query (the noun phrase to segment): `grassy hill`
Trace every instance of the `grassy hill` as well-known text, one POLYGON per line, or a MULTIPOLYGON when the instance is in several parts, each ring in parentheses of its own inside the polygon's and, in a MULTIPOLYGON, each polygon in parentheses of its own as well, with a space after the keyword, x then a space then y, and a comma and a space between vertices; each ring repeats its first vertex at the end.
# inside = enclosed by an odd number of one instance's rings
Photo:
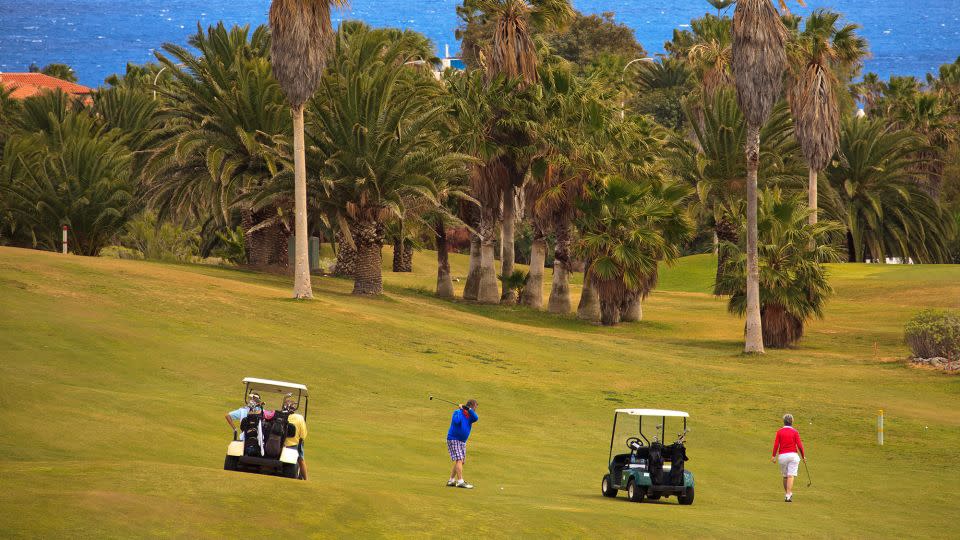
MULTIPOLYGON (((351 282, 330 278, 314 279, 317 300, 302 304, 287 299, 291 286, 286 278, 212 267, 86 258, 0 247, 0 404, 5 412, 0 438, 0 537, 240 536, 393 537, 641 536, 686 537, 957 537, 956 502, 960 492, 960 378, 905 367, 901 334, 905 319, 922 307, 960 307, 960 267, 835 265, 831 278, 838 294, 798 348, 750 358, 740 355, 742 321, 727 314, 724 302, 708 294, 714 261, 708 256, 689 257, 663 272, 662 284, 645 305, 645 321, 608 329, 529 310, 440 301, 431 297, 435 266, 431 253, 417 253, 413 275, 385 274, 388 294, 376 300, 351 297, 351 282), (669 503, 639 505, 600 497, 613 408, 630 406, 674 408, 691 412, 688 467, 697 477, 697 501, 688 508, 669 503), (311 477, 308 483, 222 471, 223 456, 230 434, 222 414, 240 405, 244 375, 304 382, 312 390, 307 451, 311 477), (444 488, 449 468, 444 439, 451 408, 427 401, 428 392, 456 400, 478 398, 480 420, 470 441, 466 477, 478 486, 472 491, 444 488), (813 487, 799 480, 794 505, 783 504, 776 467, 767 461, 780 414, 795 413, 809 453, 813 487), (887 410, 886 446, 875 444, 875 414, 887 410)), ((465 275, 466 260, 454 257, 454 277, 465 275)))

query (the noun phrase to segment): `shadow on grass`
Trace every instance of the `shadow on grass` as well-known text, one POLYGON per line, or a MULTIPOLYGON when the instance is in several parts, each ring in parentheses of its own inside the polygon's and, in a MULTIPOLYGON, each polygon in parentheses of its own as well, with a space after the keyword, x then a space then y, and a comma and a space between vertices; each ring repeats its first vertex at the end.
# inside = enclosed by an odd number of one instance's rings
POLYGON ((539 328, 549 328, 577 332, 612 336, 635 337, 637 330, 669 331, 675 329, 672 325, 661 322, 643 321, 632 323, 622 323, 613 327, 606 327, 599 324, 580 320, 572 313, 565 315, 554 314, 544 310, 535 310, 523 305, 483 304, 458 298, 444 299, 436 297, 433 291, 423 288, 410 288, 395 285, 386 287, 393 294, 413 296, 462 312, 471 314, 502 322, 507 322, 539 328))

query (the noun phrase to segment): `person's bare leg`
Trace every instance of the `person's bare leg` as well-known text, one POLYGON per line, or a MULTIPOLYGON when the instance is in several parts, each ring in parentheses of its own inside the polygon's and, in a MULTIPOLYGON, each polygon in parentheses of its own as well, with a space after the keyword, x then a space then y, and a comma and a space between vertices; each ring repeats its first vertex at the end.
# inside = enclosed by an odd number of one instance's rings
POLYGON ((792 488, 794 481, 794 477, 792 476, 788 476, 785 480, 785 487, 787 495, 792 495, 792 488))
POLYGON ((457 466, 459 462, 455 461, 453 463, 450 479, 456 480, 457 474, 457 466))
POLYGON ((463 481, 463 460, 457 460, 455 466, 455 480, 459 482, 463 481))
POLYGON ((307 470, 304 459, 303 458, 299 458, 299 462, 300 478, 302 480, 307 480, 307 470))
POLYGON ((790 477, 783 477, 783 486, 785 495, 789 493, 788 482, 788 478, 790 477))

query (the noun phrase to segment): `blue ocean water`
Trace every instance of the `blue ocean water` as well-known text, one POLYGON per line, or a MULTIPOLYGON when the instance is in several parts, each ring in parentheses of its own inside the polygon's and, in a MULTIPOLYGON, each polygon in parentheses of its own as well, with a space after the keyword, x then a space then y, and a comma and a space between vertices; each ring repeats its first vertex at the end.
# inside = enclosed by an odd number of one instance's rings
MULTIPOLYGON (((256 25, 265 22, 270 0, 0 0, 0 71, 24 71, 32 62, 42 66, 55 61, 73 65, 82 84, 97 86, 111 73, 122 72, 127 62, 149 62, 164 42, 185 43, 187 36, 195 32, 198 22, 204 26, 220 21, 256 25)), ((892 74, 921 76, 960 56, 960 0, 912 0, 897 2, 886 0, 807 0, 808 8, 800 8, 791 0, 796 12, 805 13, 824 6, 844 13, 848 20, 862 25, 874 56, 867 62, 867 70, 876 72, 884 78, 892 74)), ((361 19, 374 26, 391 26, 418 30, 432 39, 441 55, 448 44, 452 53, 459 49, 453 33, 457 23, 455 8, 460 0, 352 0, 348 9, 335 13, 335 19, 361 19)), ((659 52, 674 29, 683 28, 692 19, 714 9, 704 0, 574 0, 575 8, 586 13, 615 12, 617 19, 633 28, 640 42, 652 53, 659 52)))

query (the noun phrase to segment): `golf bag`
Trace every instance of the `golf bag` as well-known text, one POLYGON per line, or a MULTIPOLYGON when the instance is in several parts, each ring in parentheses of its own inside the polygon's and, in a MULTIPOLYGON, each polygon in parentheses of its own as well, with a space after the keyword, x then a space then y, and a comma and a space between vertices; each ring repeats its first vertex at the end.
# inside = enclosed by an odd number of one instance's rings
POLYGON ((656 441, 651 443, 649 450, 649 473, 652 484, 657 485, 663 485, 664 481, 663 462, 664 464, 663 453, 663 445, 656 441))
POLYGON ((269 415, 265 415, 263 425, 264 457, 278 460, 284 446, 284 439, 286 438, 289 424, 288 419, 289 413, 281 411, 276 411, 269 415))
POLYGON ((671 468, 669 472, 668 484, 674 486, 680 486, 684 484, 684 462, 688 459, 685 450, 685 446, 681 443, 675 443, 670 446, 671 462, 671 468))
POLYGON ((249 456, 262 457, 263 454, 261 445, 262 441, 261 432, 262 419, 263 417, 262 413, 251 413, 241 420, 241 429, 244 434, 244 455, 249 456))

